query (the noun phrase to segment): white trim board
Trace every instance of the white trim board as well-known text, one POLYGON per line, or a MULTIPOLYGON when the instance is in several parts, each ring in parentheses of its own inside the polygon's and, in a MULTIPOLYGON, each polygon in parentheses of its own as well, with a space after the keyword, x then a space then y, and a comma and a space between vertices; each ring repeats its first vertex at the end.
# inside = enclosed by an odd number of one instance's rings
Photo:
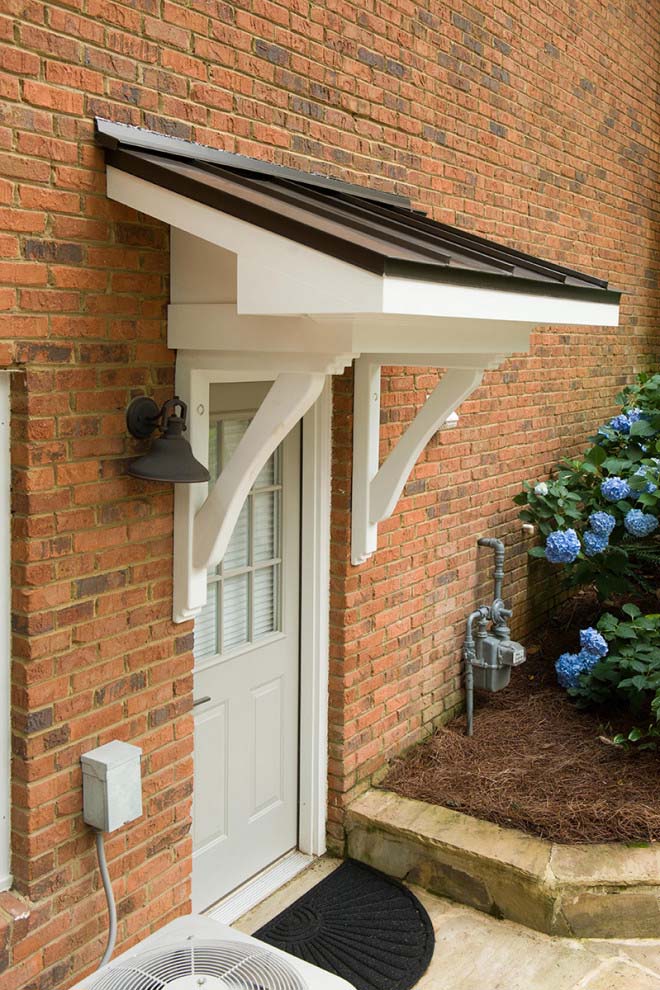
POLYGON ((252 878, 203 913, 212 919, 229 925, 240 918, 308 867, 313 861, 313 857, 295 850, 288 853, 256 876, 252 878))
POLYGON ((329 665, 330 553, 331 461, 331 432, 332 398, 331 380, 328 379, 318 400, 302 420, 301 591, 301 622, 299 798, 299 847, 303 852, 318 856, 326 851, 328 699, 329 665))
POLYGON ((10 372, 0 372, 0 891, 8 889, 13 881, 10 872, 10 673, 11 651, 10 626, 10 528, 11 514, 10 491, 10 372))

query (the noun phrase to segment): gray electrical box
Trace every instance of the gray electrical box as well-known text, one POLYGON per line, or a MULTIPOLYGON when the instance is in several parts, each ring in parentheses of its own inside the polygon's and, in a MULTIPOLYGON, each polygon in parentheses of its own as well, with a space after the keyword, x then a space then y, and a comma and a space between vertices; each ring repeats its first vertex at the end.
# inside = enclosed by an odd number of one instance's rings
POLYGON ((142 815, 141 764, 141 748, 121 741, 113 741, 81 755, 83 779, 83 818, 88 825, 105 832, 113 831, 142 815))

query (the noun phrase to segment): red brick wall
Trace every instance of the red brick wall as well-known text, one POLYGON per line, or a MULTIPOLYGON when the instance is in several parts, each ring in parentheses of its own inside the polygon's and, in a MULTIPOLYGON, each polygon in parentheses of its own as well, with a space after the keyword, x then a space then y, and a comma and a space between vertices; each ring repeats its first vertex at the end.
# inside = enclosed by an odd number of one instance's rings
MULTIPOLYGON (((163 344, 168 256, 165 229, 105 199, 102 156, 92 143, 92 115, 99 114, 233 150, 406 193, 435 217, 612 279, 624 292, 621 331, 539 331, 531 356, 508 361, 462 409, 460 429, 431 442, 391 521, 381 528, 381 550, 359 570, 348 564, 352 377, 336 382, 332 588, 330 838, 341 841, 341 806, 379 771, 387 757, 415 740, 459 702, 458 652, 464 616, 487 586, 487 554, 476 562, 475 538, 486 532, 504 536, 517 551, 506 580, 518 608, 517 631, 525 628, 526 565, 510 499, 523 477, 533 477, 578 444, 610 408, 616 387, 658 352, 658 51, 660 16, 652 0, 617 6, 603 2, 417 2, 273 0, 129 0, 6 0, 0 18, 0 228, 0 362, 14 369, 14 866, 17 894, 0 895, 0 987, 66 988, 101 955, 105 917, 90 835, 80 820, 79 752, 116 735, 144 746, 146 817, 108 840, 124 944, 187 908, 189 863, 191 627, 171 625, 171 493, 128 480, 122 469, 131 450, 122 416, 130 395, 146 390, 164 397, 171 387, 173 356, 163 344)), ((393 442, 433 381, 425 372, 390 375, 383 390, 383 448, 393 442)))

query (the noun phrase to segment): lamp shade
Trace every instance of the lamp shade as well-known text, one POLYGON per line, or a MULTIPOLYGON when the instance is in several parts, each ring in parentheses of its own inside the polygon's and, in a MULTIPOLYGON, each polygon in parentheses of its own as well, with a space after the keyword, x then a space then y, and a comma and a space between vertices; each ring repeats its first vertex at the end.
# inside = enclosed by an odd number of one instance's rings
POLYGON ((160 419, 163 424, 163 430, 161 435, 153 440, 149 451, 129 464, 126 472, 131 476, 145 480, 190 484, 210 481, 209 471, 194 456, 189 443, 182 435, 185 428, 186 404, 176 397, 164 404, 159 414, 155 405, 156 414, 151 416, 144 426, 146 403, 144 397, 138 397, 129 407, 126 420, 133 435, 144 436, 156 429, 160 419), (142 417, 142 424, 138 419, 138 428, 133 429, 139 413, 142 417), (177 408, 181 408, 181 416, 177 412, 177 408))

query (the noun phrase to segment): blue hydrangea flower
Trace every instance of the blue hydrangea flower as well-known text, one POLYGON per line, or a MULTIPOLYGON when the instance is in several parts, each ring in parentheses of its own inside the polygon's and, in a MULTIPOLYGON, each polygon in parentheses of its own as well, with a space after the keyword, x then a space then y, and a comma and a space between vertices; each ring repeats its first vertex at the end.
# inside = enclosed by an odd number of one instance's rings
POLYGON ((587 529, 582 536, 584 552, 587 557, 592 557, 603 552, 609 545, 609 541, 608 536, 603 536, 587 529))
POLYGON ((616 431, 625 435, 629 434, 633 424, 643 417, 642 410, 636 407, 628 411, 617 415, 610 420, 608 426, 616 431))
POLYGON ((589 649, 582 648, 576 656, 581 667, 581 672, 585 673, 591 670, 599 661, 601 657, 594 653, 589 649))
POLYGON ((589 650, 581 649, 577 655, 579 663, 581 667, 581 673, 586 673, 590 672, 592 668, 596 666, 602 658, 596 655, 589 650))
POLYGON ((580 643, 582 650, 591 654, 599 659, 605 657, 608 653, 609 648, 606 640, 598 630, 592 627, 589 627, 580 631, 580 643))
POLYGON ((631 490, 627 482, 619 476, 612 476, 605 479, 601 484, 601 493, 606 500, 614 502, 627 498, 631 494, 631 490))
POLYGON ((627 415, 622 413, 612 418, 609 422, 610 427, 620 433, 629 434, 632 423, 627 415))
POLYGON ((624 525, 627 531, 632 535, 636 537, 643 538, 649 535, 655 531, 659 525, 658 520, 655 516, 638 509, 631 509, 627 513, 624 519, 624 525))
POLYGON ((601 537, 608 538, 616 525, 616 518, 609 513, 602 511, 596 511, 589 516, 588 522, 593 533, 601 537))
POLYGON ((582 671, 578 662, 578 658, 576 654, 564 653, 558 659, 555 664, 555 668, 559 684, 564 688, 577 687, 579 682, 579 678, 582 671))
POLYGON ((580 678, 582 674, 586 673, 598 663, 599 657, 583 649, 577 654, 565 653, 560 656, 555 665, 558 680, 561 686, 565 688, 573 688, 579 686, 580 678))
POLYGON ((534 493, 541 496, 546 496, 549 490, 546 482, 540 482, 535 485, 534 489, 534 493))
POLYGON ((577 557, 580 551, 580 542, 574 529, 568 529, 564 531, 560 530, 552 532, 547 538, 545 552, 546 559, 551 563, 572 563, 577 557))

